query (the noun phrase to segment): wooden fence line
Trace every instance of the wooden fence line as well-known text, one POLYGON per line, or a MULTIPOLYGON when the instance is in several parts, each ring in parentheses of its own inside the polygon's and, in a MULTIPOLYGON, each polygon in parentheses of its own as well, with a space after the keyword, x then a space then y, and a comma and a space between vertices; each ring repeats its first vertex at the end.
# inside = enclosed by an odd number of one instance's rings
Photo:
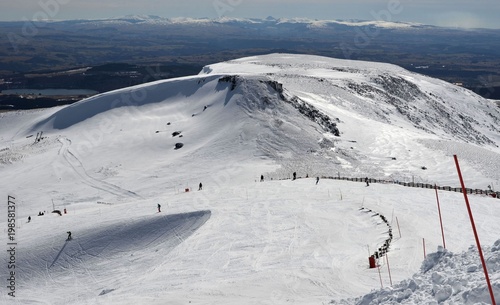
MULTIPOLYGON (((462 193, 462 187, 440 186, 436 186, 432 184, 423 183, 403 182, 396 181, 390 180, 384 180, 380 179, 368 178, 368 183, 375 183, 396 184, 408 187, 426 188, 431 189, 437 188, 439 190, 458 192, 462 193)), ((496 192, 489 190, 476 189, 466 188, 467 194, 483 194, 492 196, 492 197, 500 199, 500 192, 496 192)), ((359 182, 364 182, 366 178, 360 178, 338 177, 332 177, 334 176, 326 177, 324 176, 321 178, 326 179, 343 180, 359 182)))
MULTIPOLYGON (((423 183, 405 182, 396 181, 370 178, 368 178, 368 182, 372 183, 396 184, 407 187, 412 187, 432 189, 436 188, 439 190, 458 192, 462 193, 462 187, 440 186, 436 186, 432 184, 423 183)), ((467 194, 481 194, 488 195, 494 198, 500 199, 500 192, 496 192, 489 190, 475 189, 465 188, 467 194)), ((365 182, 365 178, 361 178, 353 177, 323 176, 320 178, 324 179, 343 180, 347 181, 360 182, 365 182)), ((279 179, 280 180, 289 180, 289 178, 279 179)), ((297 177, 297 179, 306 178, 304 177, 297 177)))

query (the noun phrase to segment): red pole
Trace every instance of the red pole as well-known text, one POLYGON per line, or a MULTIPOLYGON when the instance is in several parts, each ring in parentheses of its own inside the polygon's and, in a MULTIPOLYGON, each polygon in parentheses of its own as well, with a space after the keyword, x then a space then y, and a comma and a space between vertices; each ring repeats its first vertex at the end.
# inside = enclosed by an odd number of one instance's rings
POLYGON ((391 275, 389 262, 388 258, 388 254, 386 252, 386 256, 385 254, 387 264, 389 277, 390 281, 390 285, 392 286, 392 279, 391 275))
POLYGON ((482 251, 479 239, 475 225, 472 213, 468 199, 467 193, 463 179, 458 161, 457 155, 454 155, 454 158, 457 170, 461 185, 462 191, 470 218, 471 223, 478 250, 481 260, 482 264, 490 295, 492 303, 492 305, 496 305, 494 295, 490 281, 487 269, 482 251))
POLYGON ((435 188, 437 203, 440 223, 442 236, 443 244, 443 248, 445 248, 446 250, 445 239, 443 226, 441 212, 440 208, 440 204, 438 194, 437 187, 435 184, 435 188))

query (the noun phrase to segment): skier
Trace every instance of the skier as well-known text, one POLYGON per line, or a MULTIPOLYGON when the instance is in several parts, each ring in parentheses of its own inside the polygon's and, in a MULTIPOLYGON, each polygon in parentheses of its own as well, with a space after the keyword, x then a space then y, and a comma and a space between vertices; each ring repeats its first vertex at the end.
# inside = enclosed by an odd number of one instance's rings
POLYGON ((29 216, 28 219, 28 224, 31 220, 31 216, 29 216))
POLYGON ((68 235, 67 240, 71 240, 72 239, 71 235, 71 231, 68 231, 67 233, 68 235))
POLYGON ((368 177, 365 178, 366 186, 369 186, 369 182, 368 177))
POLYGON ((157 204, 158 212, 161 212, 161 206, 159 203, 158 206, 157 204))
POLYGON ((296 172, 293 172, 293 179, 291 180, 296 180, 296 172))
POLYGON ((316 180, 316 185, 317 185, 319 181, 319 177, 317 177, 316 180))
POLYGON ((202 190, 202 184, 200 181, 199 186, 199 190, 198 188, 199 191, 202 190))
POLYGON ((264 181, 264 177, 265 176, 261 175, 260 180, 260 182, 263 182, 264 181))

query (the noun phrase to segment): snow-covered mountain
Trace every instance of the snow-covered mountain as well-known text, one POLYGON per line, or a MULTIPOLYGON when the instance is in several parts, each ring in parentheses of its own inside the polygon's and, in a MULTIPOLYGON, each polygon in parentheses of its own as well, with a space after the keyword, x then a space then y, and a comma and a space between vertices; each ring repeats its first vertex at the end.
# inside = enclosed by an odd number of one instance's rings
MULTIPOLYGON (((444 185, 459 187, 453 156, 458 154, 468 187, 486 190, 500 184, 500 111, 493 101, 481 98, 468 90, 387 64, 344 60, 305 55, 269 54, 205 66, 199 75, 160 81, 100 94, 69 106, 36 111, 0 113, 0 189, 5 198, 12 195, 17 205, 16 301, 23 304, 38 301, 53 304, 183 304, 187 303, 210 304, 320 304, 332 301, 347 304, 404 303, 482 301, 485 295, 477 268, 462 276, 473 275, 468 283, 450 279, 451 293, 428 293, 429 281, 423 274, 416 281, 392 287, 402 297, 391 299, 391 289, 373 293, 356 302, 355 298, 379 287, 388 278, 367 266, 367 256, 388 239, 387 225, 396 236, 389 249, 394 284, 418 273, 423 257, 421 249, 423 237, 430 252, 441 245, 434 190, 407 188, 392 183, 371 185, 321 178, 316 186, 314 177, 354 177, 444 185), (73 232, 73 240, 64 242, 67 230, 73 232), (301 178, 294 181, 281 179, 290 178, 294 171, 301 178), (62 216, 51 213, 53 209, 68 211, 62 216), (40 210, 49 213, 36 217, 40 210)), ((455 254, 467 250, 474 242, 460 193, 444 192, 440 194, 449 250, 455 254)), ((474 208, 485 244, 494 245, 500 225, 495 213, 499 200, 475 194, 474 208)), ((498 291, 499 269, 494 267, 493 276, 498 291)), ((422 271, 426 275, 439 260, 434 257, 430 267, 422 271)), ((8 268, 1 268, 2 278, 7 277, 8 268)), ((4 292, 1 301, 13 300, 4 292)), ((5 216, 1 226, 8 228, 5 216)))
MULTIPOLYGON (((337 122, 340 137, 328 138, 334 142, 328 149, 335 151, 334 161, 340 164, 347 162, 354 172, 358 171, 360 166, 372 173, 379 173, 379 177, 391 176, 397 177, 403 174, 398 169, 406 170, 426 166, 430 175, 441 161, 426 155, 425 151, 438 149, 446 155, 456 144, 465 147, 474 143, 483 149, 497 153, 500 131, 499 110, 492 101, 481 98, 467 90, 442 81, 422 76, 392 65, 332 59, 303 55, 271 55, 246 58, 208 66, 203 69, 202 74, 218 74, 259 75, 278 83, 283 90, 284 100, 310 106, 327 115, 337 122), (419 147, 413 151, 401 152, 395 148, 402 142, 411 147, 419 147), (385 133, 400 134, 400 137, 394 135, 393 141, 386 142, 385 133), (368 120, 376 126, 381 124, 376 128, 366 126, 368 120), (390 164, 379 160, 386 158, 391 160, 390 164), (363 129, 363 136, 359 135, 359 128, 363 129), (390 126, 391 132, 385 129, 390 126)), ((321 147, 325 142, 320 135, 315 135, 321 147)), ((425 175, 424 182, 432 182, 430 176, 425 175)), ((310 147, 311 151, 320 151, 318 147, 310 147)), ((338 171, 337 167, 328 171, 338 171)), ((483 169, 490 166, 478 166, 483 169)), ((304 158, 301 154, 297 159, 304 158)))
POLYGON ((370 26, 384 28, 402 29, 403 28, 431 28, 432 26, 414 23, 379 21, 353 20, 321 20, 305 18, 277 18, 269 17, 265 19, 253 18, 238 18, 225 16, 217 18, 198 18, 182 17, 168 18, 152 15, 128 15, 113 18, 90 20, 74 20, 73 23, 91 23, 95 25, 126 24, 159 25, 170 25, 174 24, 193 25, 238 24, 244 25, 247 24, 271 26, 290 24, 303 25, 313 28, 318 27, 322 28, 327 27, 335 27, 340 25, 345 26, 353 26, 357 27, 364 26, 370 26))

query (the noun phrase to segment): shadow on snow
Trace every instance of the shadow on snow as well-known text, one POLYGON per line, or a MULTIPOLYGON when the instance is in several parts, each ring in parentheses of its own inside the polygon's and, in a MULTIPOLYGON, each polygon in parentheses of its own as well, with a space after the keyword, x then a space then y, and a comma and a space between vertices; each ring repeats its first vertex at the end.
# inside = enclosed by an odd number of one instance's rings
POLYGON ((65 268, 86 261, 101 258, 108 262, 115 257, 141 257, 143 253, 159 251, 164 255, 174 249, 203 225, 211 217, 211 211, 206 210, 180 214, 168 215, 151 218, 144 218, 121 223, 85 232, 74 232, 73 240, 65 241, 60 251, 56 254, 53 248, 45 256, 41 252, 39 257, 47 262, 51 261, 50 256, 55 257, 48 268, 59 266, 65 268))

